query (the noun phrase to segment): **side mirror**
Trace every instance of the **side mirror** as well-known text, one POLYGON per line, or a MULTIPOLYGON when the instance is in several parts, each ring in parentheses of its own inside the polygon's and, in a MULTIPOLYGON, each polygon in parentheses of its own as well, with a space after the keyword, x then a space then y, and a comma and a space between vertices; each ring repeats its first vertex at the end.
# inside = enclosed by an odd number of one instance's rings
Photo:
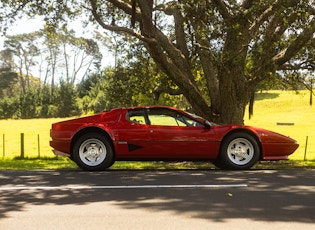
POLYGON ((203 122, 206 129, 210 129, 211 127, 211 125, 209 121, 205 120, 203 121, 205 122, 203 122))

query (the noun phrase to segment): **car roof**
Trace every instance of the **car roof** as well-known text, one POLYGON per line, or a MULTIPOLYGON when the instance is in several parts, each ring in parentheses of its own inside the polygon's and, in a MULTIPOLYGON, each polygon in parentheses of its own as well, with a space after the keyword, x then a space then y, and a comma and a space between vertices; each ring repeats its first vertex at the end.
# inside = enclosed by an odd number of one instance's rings
POLYGON ((145 109, 160 108, 164 108, 168 109, 177 110, 177 111, 179 110, 175 108, 170 106, 136 106, 132 107, 125 108, 127 109, 145 109))

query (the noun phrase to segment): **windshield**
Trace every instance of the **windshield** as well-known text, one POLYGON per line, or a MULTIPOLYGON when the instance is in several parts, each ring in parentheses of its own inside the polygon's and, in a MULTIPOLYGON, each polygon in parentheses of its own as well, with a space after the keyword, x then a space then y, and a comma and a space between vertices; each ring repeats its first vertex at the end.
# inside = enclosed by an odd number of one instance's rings
POLYGON ((213 122, 211 122, 207 120, 202 117, 198 116, 198 115, 187 112, 186 113, 188 114, 194 118, 195 118, 205 123, 206 123, 211 126, 217 126, 219 125, 213 122))

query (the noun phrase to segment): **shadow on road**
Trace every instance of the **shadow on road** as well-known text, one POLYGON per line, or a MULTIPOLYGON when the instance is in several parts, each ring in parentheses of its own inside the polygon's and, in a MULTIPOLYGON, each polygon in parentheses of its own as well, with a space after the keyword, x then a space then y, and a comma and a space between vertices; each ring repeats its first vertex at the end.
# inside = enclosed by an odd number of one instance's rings
POLYGON ((96 202, 109 202, 116 201, 116 205, 123 209, 149 209, 155 211, 169 210, 175 213, 193 213, 192 218, 208 219, 212 221, 223 222, 235 218, 245 218, 260 221, 279 221, 313 223, 315 219, 315 170, 293 169, 291 170, 278 170, 225 171, 216 170, 204 171, 192 170, 176 171, 109 171, 93 173, 78 171, 0 171, 0 189, 9 186, 41 186, 88 185, 92 186, 119 185, 158 185, 209 184, 216 185, 245 183, 249 187, 231 188, 164 188, 142 189, 95 189, 35 190, 0 190, 1 195, 0 202, 0 220, 6 218, 10 211, 23 211, 26 204, 39 205, 45 205, 49 204, 60 205, 71 204, 81 206, 96 202))

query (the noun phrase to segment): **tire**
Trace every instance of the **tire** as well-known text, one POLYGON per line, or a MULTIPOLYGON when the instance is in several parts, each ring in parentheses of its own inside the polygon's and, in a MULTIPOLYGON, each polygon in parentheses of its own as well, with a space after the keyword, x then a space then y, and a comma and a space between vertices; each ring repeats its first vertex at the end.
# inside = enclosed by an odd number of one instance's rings
POLYGON ((222 143, 220 151, 219 159, 220 165, 222 169, 239 170, 244 170, 249 169, 256 164, 260 157, 260 148, 256 138, 251 135, 247 133, 242 132, 238 132, 230 135, 225 138, 222 143))
POLYGON ((76 163, 81 169, 89 171, 99 171, 104 170, 109 167, 114 163, 114 154, 112 146, 108 139, 102 135, 95 133, 89 133, 80 137, 75 143, 73 148, 72 157, 76 163))
POLYGON ((215 166, 217 167, 215 168, 224 169, 224 164, 223 166, 219 158, 217 159, 215 159, 211 160, 212 164, 215 166))

